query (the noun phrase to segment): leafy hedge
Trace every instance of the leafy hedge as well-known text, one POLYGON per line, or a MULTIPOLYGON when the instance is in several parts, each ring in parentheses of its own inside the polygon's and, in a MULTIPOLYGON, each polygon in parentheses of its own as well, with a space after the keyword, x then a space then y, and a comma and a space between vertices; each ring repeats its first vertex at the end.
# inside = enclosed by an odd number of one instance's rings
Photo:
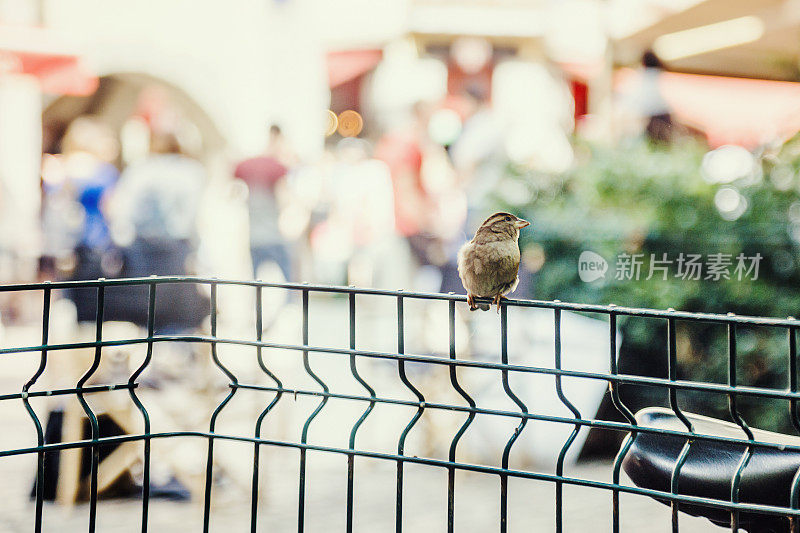
MULTIPOLYGON (((523 249, 536 251, 546 259, 534 276, 533 295, 537 298, 678 310, 783 317, 800 313, 800 138, 794 138, 784 145, 755 155, 754 173, 727 183, 713 183, 703 177, 702 162, 707 150, 690 143, 664 148, 637 141, 615 147, 578 145, 576 165, 569 173, 559 176, 532 173, 511 167, 499 191, 515 191, 497 199, 499 207, 516 211, 534 221, 534 231, 523 235, 523 249), (651 254, 675 260, 680 253, 762 255, 757 279, 686 280, 675 276, 677 266, 671 264, 666 281, 658 274, 646 280, 651 254), (583 283, 578 276, 577 261, 582 250, 593 250, 610 262, 606 280, 583 283), (736 220, 727 220, 716 207, 715 198, 721 187, 735 190, 747 200, 747 209, 736 220), (643 254, 642 275, 639 280, 617 281, 612 272, 620 253, 643 254)), ((741 327, 737 329, 739 383, 778 388, 788 387, 788 348, 786 331, 741 327)), ((727 377, 727 334, 724 325, 677 323, 679 376, 725 384, 727 377)), ((666 321, 621 317, 618 322, 624 336, 619 362, 623 372, 666 377, 666 321)), ((786 431, 790 429, 789 402, 742 399, 739 406, 753 426, 786 431)), ((681 393, 681 406, 726 417, 726 397, 681 393)), ((628 387, 622 397, 634 408, 666 404, 666 391, 643 387, 628 387)))

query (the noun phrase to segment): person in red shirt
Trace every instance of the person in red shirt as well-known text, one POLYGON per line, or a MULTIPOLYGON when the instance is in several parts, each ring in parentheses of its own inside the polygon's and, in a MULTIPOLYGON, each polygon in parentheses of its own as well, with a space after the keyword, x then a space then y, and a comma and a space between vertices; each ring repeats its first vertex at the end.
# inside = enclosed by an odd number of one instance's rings
POLYGON ((250 246, 254 272, 254 276, 258 277, 259 266, 271 260, 280 268, 285 280, 291 280, 291 268, 289 254, 278 224, 280 209, 279 195, 290 166, 294 161, 294 156, 284 139, 280 128, 274 124, 270 128, 270 141, 266 152, 262 155, 244 160, 235 167, 234 176, 244 181, 249 188, 248 207, 250 218, 250 246))
POLYGON ((390 169, 394 193, 395 227, 400 234, 406 238, 415 257, 420 265, 432 264, 432 249, 437 245, 436 241, 427 230, 431 216, 435 208, 434 201, 426 190, 422 178, 422 171, 428 114, 428 107, 423 103, 416 103, 413 109, 413 119, 410 126, 386 133, 375 148, 375 158, 384 161, 390 169))

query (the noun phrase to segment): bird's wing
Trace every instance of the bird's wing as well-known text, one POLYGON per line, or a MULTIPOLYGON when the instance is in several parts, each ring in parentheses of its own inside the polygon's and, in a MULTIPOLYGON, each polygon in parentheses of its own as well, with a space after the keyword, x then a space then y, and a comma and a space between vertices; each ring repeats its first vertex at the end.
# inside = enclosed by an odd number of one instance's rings
POLYGON ((482 274, 484 270, 484 265, 483 263, 476 253, 477 250, 477 246, 472 240, 463 245, 458 254, 458 270, 463 278, 463 273, 469 272, 476 275, 482 274))
POLYGON ((518 271, 520 259, 519 249, 517 243, 513 241, 497 241, 499 242, 490 243, 483 245, 480 255, 485 258, 485 264, 492 272, 498 283, 508 283, 516 279, 518 271))
POLYGON ((513 290, 518 282, 518 267, 519 263, 509 258, 505 258, 498 262, 496 274, 492 278, 492 288, 491 292, 494 294, 505 294, 513 290))

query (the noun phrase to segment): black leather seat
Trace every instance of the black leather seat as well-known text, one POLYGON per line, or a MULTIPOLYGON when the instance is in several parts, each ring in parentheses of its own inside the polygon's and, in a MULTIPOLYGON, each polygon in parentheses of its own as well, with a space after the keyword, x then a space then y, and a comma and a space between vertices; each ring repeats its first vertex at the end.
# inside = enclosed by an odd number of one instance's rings
MULTIPOLYGON (((678 494, 712 498, 729 502, 731 482, 746 447, 739 444, 696 439, 691 444, 687 459, 679 474, 678 494)), ((756 446, 748 464, 742 472, 739 499, 743 503, 760 504, 789 507, 792 481, 800 466, 800 451, 761 447, 756 446)), ((648 433, 638 433, 622 464, 625 472, 638 487, 670 492, 670 479, 678 457, 687 439, 683 437, 648 433)), ((774 515, 740 512, 740 528, 752 533, 780 532, 789 531, 789 523, 787 518, 774 515)), ((690 413, 684 413, 699 434, 745 439, 744 431, 735 424, 690 413)), ((647 408, 636 414, 638 424, 646 427, 683 431, 687 428, 670 410, 659 408, 647 408)), ((730 527, 730 512, 725 509, 681 503, 679 509, 692 515, 706 517, 717 525, 730 527)), ((755 439, 764 442, 800 445, 800 438, 791 436, 753 429, 755 439)))

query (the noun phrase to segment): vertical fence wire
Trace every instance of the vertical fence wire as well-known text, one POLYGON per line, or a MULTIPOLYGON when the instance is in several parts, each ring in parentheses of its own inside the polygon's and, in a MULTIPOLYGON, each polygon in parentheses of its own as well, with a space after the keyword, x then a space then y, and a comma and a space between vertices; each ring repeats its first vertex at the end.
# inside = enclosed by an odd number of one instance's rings
POLYGON ((92 365, 78 381, 76 395, 82 407, 90 422, 92 442, 91 451, 90 478, 89 532, 93 533, 96 529, 97 495, 99 456, 99 423, 95 414, 84 397, 83 388, 86 383, 98 369, 101 359, 101 351, 102 331, 104 308, 105 285, 100 284, 97 289, 96 329, 95 343, 95 353, 92 365))
MULTIPOLYGON (((554 309, 554 366, 556 370, 562 370, 561 312, 561 309, 554 309)), ((580 431, 580 424, 576 424, 562 447, 559 453, 556 464, 556 475, 559 477, 563 476, 565 458, 567 453, 580 431)), ((556 496, 556 529, 557 533, 563 532, 563 483, 557 480, 555 484, 556 496)), ((580 419, 581 415, 578 409, 568 399, 564 393, 562 387, 562 376, 559 374, 555 374, 555 387, 558 398, 571 412, 576 419, 580 419)))
MULTIPOLYGON (((471 409, 466 420, 453 438, 449 450, 449 461, 453 464, 456 460, 457 444, 475 417, 475 413, 476 403, 472 398, 461 386, 458 381, 457 374, 457 364, 450 364, 449 370, 451 385, 462 397, 468 404, 471 409)), ((448 533, 454 533, 455 507, 455 468, 449 465, 448 470, 448 533)), ((455 328, 456 324, 455 307, 455 300, 449 300, 449 351, 450 359, 456 360, 456 335, 455 328)))
MULTIPOLYGON (((277 389, 275 395, 271 401, 260 414, 256 421, 255 428, 255 438, 260 439, 264 419, 267 415, 281 399, 283 391, 283 384, 276 374, 269 370, 264 361, 262 346, 259 344, 256 348, 259 368, 274 382, 277 389)), ((258 506, 260 443, 255 441, 254 447, 253 472, 251 494, 251 533, 255 533, 257 529, 257 520, 258 506)), ((256 322, 255 326, 256 332, 256 338, 259 343, 263 340, 263 330, 262 285, 256 286, 256 322)))
MULTIPOLYGON (((616 322, 617 316, 613 311, 609 313, 610 373, 612 377, 618 375, 616 322)), ((612 471, 612 481, 615 485, 619 485, 622 462, 635 440, 637 433, 632 427, 629 435, 614 460, 612 471)), ((619 383, 611 379, 609 386, 612 402, 615 407, 625 418, 630 425, 635 427, 637 423, 633 414, 620 398, 619 383)), ((620 518, 619 489, 612 489, 612 527, 613 533, 620 533, 620 518)))
POLYGON ((227 405, 238 389, 238 378, 219 360, 217 349, 217 321, 218 317, 217 306, 217 283, 212 281, 210 302, 211 312, 210 320, 211 326, 211 357, 216 367, 220 369, 230 381, 230 391, 214 410, 209 421, 209 433, 205 479, 204 512, 204 533, 208 533, 209 529, 211 498, 211 494, 213 482, 213 459, 214 435, 217 419, 223 408, 227 405))
MULTIPOLYGON (((412 392, 419 402, 419 406, 416 412, 400 434, 398 441, 397 455, 404 456, 406 438, 411 430, 421 417, 425 408, 425 399, 423 395, 409 380, 406 373, 405 361, 402 357, 398 359, 398 373, 401 380, 408 390, 412 392)), ((398 458, 397 463, 396 512, 395 529, 397 533, 402 533, 403 503, 404 465, 402 458, 398 458)), ((404 297, 398 294, 397 299, 397 350, 401 357, 405 352, 404 297)))
MULTIPOLYGON (((789 372, 789 391, 793 393, 798 392, 798 376, 797 351, 796 332, 797 328, 793 327, 789 327, 787 331, 788 344, 789 372)), ((790 415, 791 422, 796 431, 800 432, 800 412, 798 412, 798 399, 792 398, 789 403, 790 415)))
POLYGON ((134 387, 139 376, 150 363, 152 359, 155 315, 156 293, 156 283, 149 283, 147 326, 147 349, 145 357, 140 366, 133 372, 128 381, 128 388, 130 397, 141 414, 143 419, 144 439, 142 495, 142 512, 141 527, 142 533, 146 533, 148 529, 149 501, 150 497, 150 473, 151 443, 150 434, 151 430, 150 419, 148 412, 136 394, 134 387))
MULTIPOLYGON (((736 337, 736 324, 731 321, 728 325, 728 385, 735 388, 737 385, 737 360, 736 337)), ((739 462, 731 483, 730 496, 732 503, 739 503, 739 492, 742 473, 744 469, 747 465, 752 455, 753 448, 750 444, 745 450, 739 462)), ((745 421, 739 414, 737 404, 737 392, 729 392, 728 399, 729 412, 733 421, 742 429, 746 436, 750 441, 754 441, 754 436, 745 421)), ((731 510, 731 532, 736 533, 739 531, 739 511, 736 507, 731 510)))
MULTIPOLYGON (((676 331, 676 324, 674 318, 669 318, 667 324, 668 379, 671 383, 677 381, 677 354, 676 331)), ((672 472, 670 480, 670 490, 673 495, 677 495, 679 490, 680 471, 688 458, 688 454, 692 443, 692 439, 687 439, 680 452, 672 472)), ((673 386, 669 386, 668 392, 669 396, 669 404, 675 415, 686 428, 690 432, 694 432, 692 424, 680 409, 677 396, 677 389, 673 386)), ((672 532, 678 533, 679 529, 679 504, 677 500, 670 501, 671 508, 672 520, 672 532)))
MULTIPOLYGON (((798 376, 796 332, 796 328, 790 326, 788 329, 789 361, 789 370, 790 392, 794 393, 798 392, 798 376)), ((799 468, 793 479, 790 494, 790 506, 792 510, 796 510, 800 508, 800 470, 799 468)), ((795 430, 800 432, 800 415, 798 412, 798 402, 795 398, 789 401, 790 417, 795 430)), ((800 533, 800 519, 795 515, 790 516, 790 528, 792 533, 800 533)))
MULTIPOLYGON (((321 387, 324 394, 320 402, 316 408, 309 416, 304 424, 301 435, 301 444, 306 444, 307 442, 309 428, 311 423, 327 403, 329 390, 327 384, 314 373, 310 366, 309 357, 309 352, 306 348, 303 352, 303 362, 306 373, 321 387)), ((300 458, 298 510, 298 533, 304 532, 305 491, 306 481, 306 448, 300 447, 300 458)), ((303 314, 302 325, 302 340, 304 348, 308 346, 309 338, 309 290, 304 288, 302 291, 302 310, 303 314)))
MULTIPOLYGON (((349 439, 349 450, 355 450, 356 435, 360 427, 373 410, 375 405, 376 395, 375 391, 363 378, 358 372, 356 364, 356 355, 350 354, 350 369, 351 373, 356 380, 367 392, 371 399, 368 406, 361 416, 355 423, 352 428, 349 439)), ((354 486, 354 463, 355 455, 351 453, 347 455, 348 461, 347 508, 346 515, 346 528, 347 533, 352 533, 353 527, 353 508, 354 486)), ((349 297, 349 318, 350 350, 356 350, 356 296, 354 292, 350 292, 349 297)))
MULTIPOLYGON (((41 448, 44 444, 44 434, 41 422, 30 404, 28 397, 28 392, 45 370, 47 362, 47 348, 49 333, 51 290, 48 286, 44 288, 43 295, 42 331, 41 343, 42 347, 39 366, 32 377, 22 387, 22 401, 35 426, 37 437, 37 446, 41 448)), ((44 491, 44 451, 40 449, 37 453, 37 467, 35 485, 35 516, 34 523, 35 533, 40 533, 42 529, 42 522, 44 491)))
MULTIPOLYGON (((505 473, 500 473, 501 488, 500 515, 500 529, 501 533, 507 533, 508 511, 508 475, 505 473)), ((508 331, 507 306, 501 302, 501 363, 508 366, 508 331)), ((501 468, 506 471, 509 466, 509 461, 510 453, 514 444, 527 423, 527 418, 522 416, 518 425, 504 447, 501 460, 501 468)), ((506 394, 519 408, 522 415, 528 415, 528 410, 524 402, 511 390, 508 377, 508 370, 504 368, 501 372, 501 376, 503 388, 506 394)))

